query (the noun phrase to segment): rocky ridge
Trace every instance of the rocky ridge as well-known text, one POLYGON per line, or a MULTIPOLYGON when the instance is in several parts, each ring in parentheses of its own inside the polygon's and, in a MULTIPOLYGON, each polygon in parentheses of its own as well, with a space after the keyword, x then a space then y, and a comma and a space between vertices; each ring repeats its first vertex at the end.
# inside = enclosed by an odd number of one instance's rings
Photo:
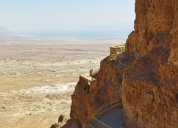
POLYGON ((86 78, 81 76, 79 81, 72 96, 71 117, 72 121, 78 124, 78 127, 86 128, 91 119, 101 114, 112 106, 119 105, 123 107, 123 119, 127 127, 136 128, 176 128, 178 125, 178 13, 178 0, 136 0, 136 14, 135 27, 134 31, 130 34, 126 43, 126 51, 118 54, 116 53, 114 58, 110 56, 101 61, 100 70, 89 78, 86 78))

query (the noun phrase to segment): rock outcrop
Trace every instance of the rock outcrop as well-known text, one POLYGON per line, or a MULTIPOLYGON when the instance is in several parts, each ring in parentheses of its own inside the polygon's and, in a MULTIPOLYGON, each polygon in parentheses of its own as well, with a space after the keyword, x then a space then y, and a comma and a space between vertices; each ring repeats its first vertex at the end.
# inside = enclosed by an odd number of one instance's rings
POLYGON ((101 63, 101 67, 99 71, 89 83, 85 78, 81 77, 75 89, 75 91, 73 95, 72 96, 71 117, 73 119, 78 119, 82 126, 82 128, 86 128, 87 125, 90 120, 94 117, 99 115, 108 109, 112 106, 116 105, 121 103, 120 86, 122 82, 123 77, 123 73, 126 68, 125 64, 121 64, 118 60, 113 60, 111 61, 109 57, 106 57, 101 63))
POLYGON ((127 44, 127 51, 128 55, 135 58, 134 62, 130 64, 124 76, 122 87, 122 100, 124 112, 125 119, 128 125, 142 128, 174 128, 178 127, 178 57, 178 24, 178 0, 136 0, 136 10, 135 31, 131 33, 128 39, 127 44))
POLYGON ((178 0, 136 0, 136 12, 135 29, 129 36, 126 45, 126 51, 118 55, 113 59, 108 57, 101 61, 100 71, 89 79, 81 77, 72 96, 71 119, 77 120, 81 124, 82 128, 86 128, 90 120, 104 112, 111 106, 119 104, 123 106, 123 116, 126 126, 133 128, 137 127, 140 128, 178 128, 178 0))

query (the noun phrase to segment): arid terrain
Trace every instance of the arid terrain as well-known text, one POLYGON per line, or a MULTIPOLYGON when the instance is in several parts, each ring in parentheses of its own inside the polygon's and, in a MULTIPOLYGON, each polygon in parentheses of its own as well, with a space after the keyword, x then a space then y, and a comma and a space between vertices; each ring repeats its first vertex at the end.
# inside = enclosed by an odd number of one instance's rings
POLYGON ((109 53, 109 45, 117 45, 124 42, 124 38, 110 39, 99 39, 77 38, 39 38, 24 38, 16 39, 4 40, 0 40, 0 128, 49 128, 51 124, 57 122, 59 115, 63 114, 66 120, 68 119, 70 110, 71 102, 71 95, 78 80, 80 74, 88 74, 88 70, 92 68, 98 68, 99 66, 100 60, 107 56, 109 53))

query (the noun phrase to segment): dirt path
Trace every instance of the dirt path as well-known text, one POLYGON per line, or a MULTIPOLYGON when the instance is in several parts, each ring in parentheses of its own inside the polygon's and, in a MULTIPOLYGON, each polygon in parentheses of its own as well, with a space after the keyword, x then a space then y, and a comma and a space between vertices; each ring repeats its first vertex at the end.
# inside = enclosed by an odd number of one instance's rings
POLYGON ((104 123, 113 128, 125 128, 122 121, 122 108, 118 107, 116 108, 115 108, 102 115, 99 119, 100 120, 104 123))

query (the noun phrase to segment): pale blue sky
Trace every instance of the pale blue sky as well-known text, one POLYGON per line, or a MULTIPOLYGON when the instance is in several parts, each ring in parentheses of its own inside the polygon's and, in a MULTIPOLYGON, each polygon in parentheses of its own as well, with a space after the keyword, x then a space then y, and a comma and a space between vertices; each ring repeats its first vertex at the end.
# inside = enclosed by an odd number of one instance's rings
POLYGON ((125 35, 129 33, 129 32, 133 30, 133 26, 135 15, 134 10, 134 6, 135 0, 0 0, 0 25, 13 31, 23 34, 23 33, 30 34, 39 34, 43 35, 47 34, 78 33, 88 34, 93 33, 98 34, 118 34, 125 35))

